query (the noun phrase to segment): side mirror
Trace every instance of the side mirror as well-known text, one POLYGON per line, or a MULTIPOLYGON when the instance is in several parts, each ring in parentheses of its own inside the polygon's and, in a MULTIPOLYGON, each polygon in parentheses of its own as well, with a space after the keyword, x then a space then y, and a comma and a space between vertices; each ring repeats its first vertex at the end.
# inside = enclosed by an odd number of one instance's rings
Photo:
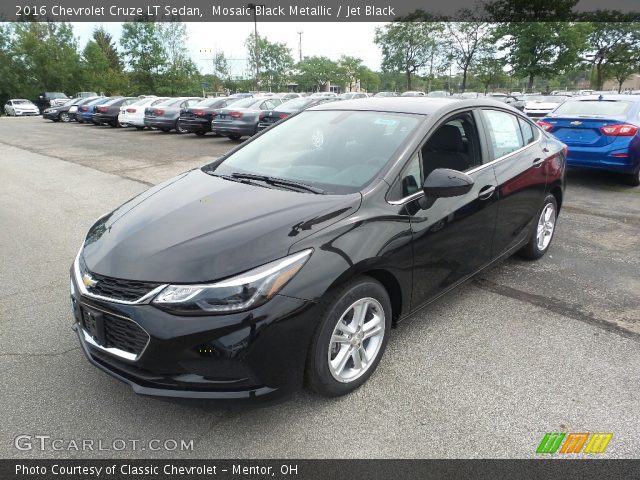
POLYGON ((427 177, 424 182, 423 189, 425 196, 421 205, 422 208, 428 208, 439 198, 443 198, 460 196, 466 194, 472 189, 474 182, 470 176, 462 172, 455 170, 443 168, 439 168, 432 171, 427 177))

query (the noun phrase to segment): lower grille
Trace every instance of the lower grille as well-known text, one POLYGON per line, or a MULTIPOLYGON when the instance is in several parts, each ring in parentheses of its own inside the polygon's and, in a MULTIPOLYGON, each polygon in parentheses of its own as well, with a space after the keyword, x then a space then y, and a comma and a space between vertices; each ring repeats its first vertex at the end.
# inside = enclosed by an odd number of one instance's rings
POLYGON ((87 334, 93 338, 99 346, 107 348, 115 348, 136 355, 140 355, 148 343, 149 336, 145 330, 144 330, 133 321, 101 311, 81 307, 82 311, 82 325, 87 334))

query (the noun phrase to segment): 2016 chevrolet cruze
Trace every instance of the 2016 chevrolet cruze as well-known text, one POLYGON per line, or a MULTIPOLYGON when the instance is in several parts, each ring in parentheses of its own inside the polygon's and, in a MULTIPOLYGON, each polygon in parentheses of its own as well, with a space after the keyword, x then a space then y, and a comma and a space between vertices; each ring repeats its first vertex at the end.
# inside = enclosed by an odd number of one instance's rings
POLYGON ((89 231, 71 270, 71 293, 76 332, 91 363, 132 386, 137 393, 178 397, 233 398, 261 396, 305 383, 316 392, 330 396, 348 393, 366 382, 381 360, 393 324, 402 320, 489 265, 518 251, 530 259, 542 257, 549 247, 563 198, 566 147, 514 109, 496 101, 411 98, 379 98, 331 103, 306 110, 270 128, 214 162, 153 187, 98 220, 89 231))

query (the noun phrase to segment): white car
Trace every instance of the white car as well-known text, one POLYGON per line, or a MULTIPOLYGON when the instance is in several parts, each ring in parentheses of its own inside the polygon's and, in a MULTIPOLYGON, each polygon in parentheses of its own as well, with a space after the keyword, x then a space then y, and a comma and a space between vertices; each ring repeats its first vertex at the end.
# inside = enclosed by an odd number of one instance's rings
POLYGON ((40 112, 37 106, 30 101, 25 99, 10 99, 4 106, 4 111, 7 116, 19 116, 36 115, 40 115, 40 112))
POLYGON ((368 94, 363 92, 347 92, 339 95, 339 97, 343 100, 348 100, 357 99, 368 98, 368 94))
POLYGON ((143 130, 145 127, 144 123, 145 107, 153 106, 168 99, 170 97, 145 97, 126 106, 121 106, 118 121, 122 127, 132 126, 139 130, 143 130))
POLYGON ((568 96, 556 95, 535 95, 531 96, 526 96, 523 112, 524 113, 531 118, 540 118, 544 117, 569 98, 568 96))

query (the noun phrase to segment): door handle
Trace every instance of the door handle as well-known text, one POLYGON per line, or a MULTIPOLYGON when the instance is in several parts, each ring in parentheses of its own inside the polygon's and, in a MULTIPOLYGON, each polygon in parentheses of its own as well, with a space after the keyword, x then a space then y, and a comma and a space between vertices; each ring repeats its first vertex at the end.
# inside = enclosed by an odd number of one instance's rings
POLYGON ((535 168, 539 167, 544 163, 544 159, 542 158, 536 158, 533 160, 533 164, 535 168))
POLYGON ((487 185, 480 190, 478 194, 478 198, 481 200, 485 200, 490 198, 494 193, 496 188, 496 186, 492 185, 487 185))

